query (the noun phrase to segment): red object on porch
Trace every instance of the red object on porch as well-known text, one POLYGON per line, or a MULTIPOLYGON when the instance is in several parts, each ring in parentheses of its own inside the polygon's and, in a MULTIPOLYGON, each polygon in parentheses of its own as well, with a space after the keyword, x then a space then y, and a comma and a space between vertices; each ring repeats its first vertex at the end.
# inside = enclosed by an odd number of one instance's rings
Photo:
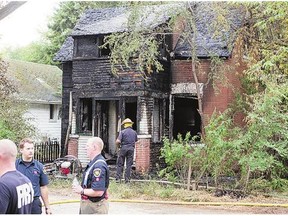
POLYGON ((60 168, 61 173, 66 175, 70 173, 70 168, 60 168))

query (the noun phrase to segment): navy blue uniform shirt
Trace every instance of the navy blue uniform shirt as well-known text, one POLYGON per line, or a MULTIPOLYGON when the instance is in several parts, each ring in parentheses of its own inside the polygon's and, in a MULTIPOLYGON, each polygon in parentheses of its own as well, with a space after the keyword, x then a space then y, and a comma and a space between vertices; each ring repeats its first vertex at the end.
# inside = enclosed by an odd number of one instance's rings
POLYGON ((118 138, 121 142, 121 146, 128 145, 126 146, 131 146, 135 147, 135 142, 139 141, 138 140, 136 131, 135 131, 130 127, 123 129, 119 134, 118 138))
POLYGON ((81 186, 84 188, 91 188, 95 190, 105 191, 101 197, 88 197, 92 202, 96 202, 101 200, 105 197, 105 193, 108 188, 109 184, 109 171, 106 161, 105 163, 105 158, 100 154, 93 159, 93 160, 89 162, 84 171, 81 186), (86 185, 87 186, 84 185, 85 177, 88 170, 89 172, 86 185), (94 164, 97 160, 99 161, 95 164, 94 164), (92 166, 91 170, 89 168, 92 166))
POLYGON ((28 178, 18 171, 10 171, 6 173, 0 177, 0 214, 31 214, 33 198, 33 189, 31 183, 28 178))
POLYGON ((23 158, 18 158, 16 161, 16 169, 29 178, 33 186, 34 192, 34 196, 37 197, 41 196, 40 186, 44 186, 49 184, 48 176, 44 173, 43 168, 43 164, 38 161, 33 159, 31 163, 27 166, 25 164, 22 159, 23 158))

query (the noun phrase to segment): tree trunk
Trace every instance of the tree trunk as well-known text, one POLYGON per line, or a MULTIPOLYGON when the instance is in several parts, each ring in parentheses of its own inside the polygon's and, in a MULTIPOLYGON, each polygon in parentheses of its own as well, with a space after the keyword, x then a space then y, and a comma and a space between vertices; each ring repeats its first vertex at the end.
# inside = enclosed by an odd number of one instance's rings
POLYGON ((204 127, 204 119, 203 110, 202 95, 201 95, 199 83, 196 71, 195 61, 193 57, 192 58, 192 69, 193 77, 195 82, 197 94, 198 104, 198 112, 200 116, 201 120, 201 135, 203 139, 205 134, 204 127))

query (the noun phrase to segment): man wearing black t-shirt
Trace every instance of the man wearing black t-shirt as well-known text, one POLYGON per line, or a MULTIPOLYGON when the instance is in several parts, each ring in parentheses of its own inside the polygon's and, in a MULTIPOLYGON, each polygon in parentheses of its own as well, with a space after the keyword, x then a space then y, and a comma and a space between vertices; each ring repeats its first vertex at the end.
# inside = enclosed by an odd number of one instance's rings
POLYGON ((0 214, 31 214, 32 205, 34 194, 33 188, 30 180, 20 172, 16 170, 15 163, 16 158, 17 154, 17 148, 15 143, 10 140, 6 139, 2 139, 0 142, 0 192, 1 190, 0 197, 0 214))

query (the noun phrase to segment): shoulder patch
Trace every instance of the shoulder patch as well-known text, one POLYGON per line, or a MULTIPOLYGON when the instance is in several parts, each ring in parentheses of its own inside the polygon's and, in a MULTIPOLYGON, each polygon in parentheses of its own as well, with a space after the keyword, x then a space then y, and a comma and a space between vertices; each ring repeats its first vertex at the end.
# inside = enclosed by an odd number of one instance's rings
POLYGON ((96 177, 100 177, 101 173, 101 169, 99 168, 97 168, 93 170, 93 175, 96 177))

